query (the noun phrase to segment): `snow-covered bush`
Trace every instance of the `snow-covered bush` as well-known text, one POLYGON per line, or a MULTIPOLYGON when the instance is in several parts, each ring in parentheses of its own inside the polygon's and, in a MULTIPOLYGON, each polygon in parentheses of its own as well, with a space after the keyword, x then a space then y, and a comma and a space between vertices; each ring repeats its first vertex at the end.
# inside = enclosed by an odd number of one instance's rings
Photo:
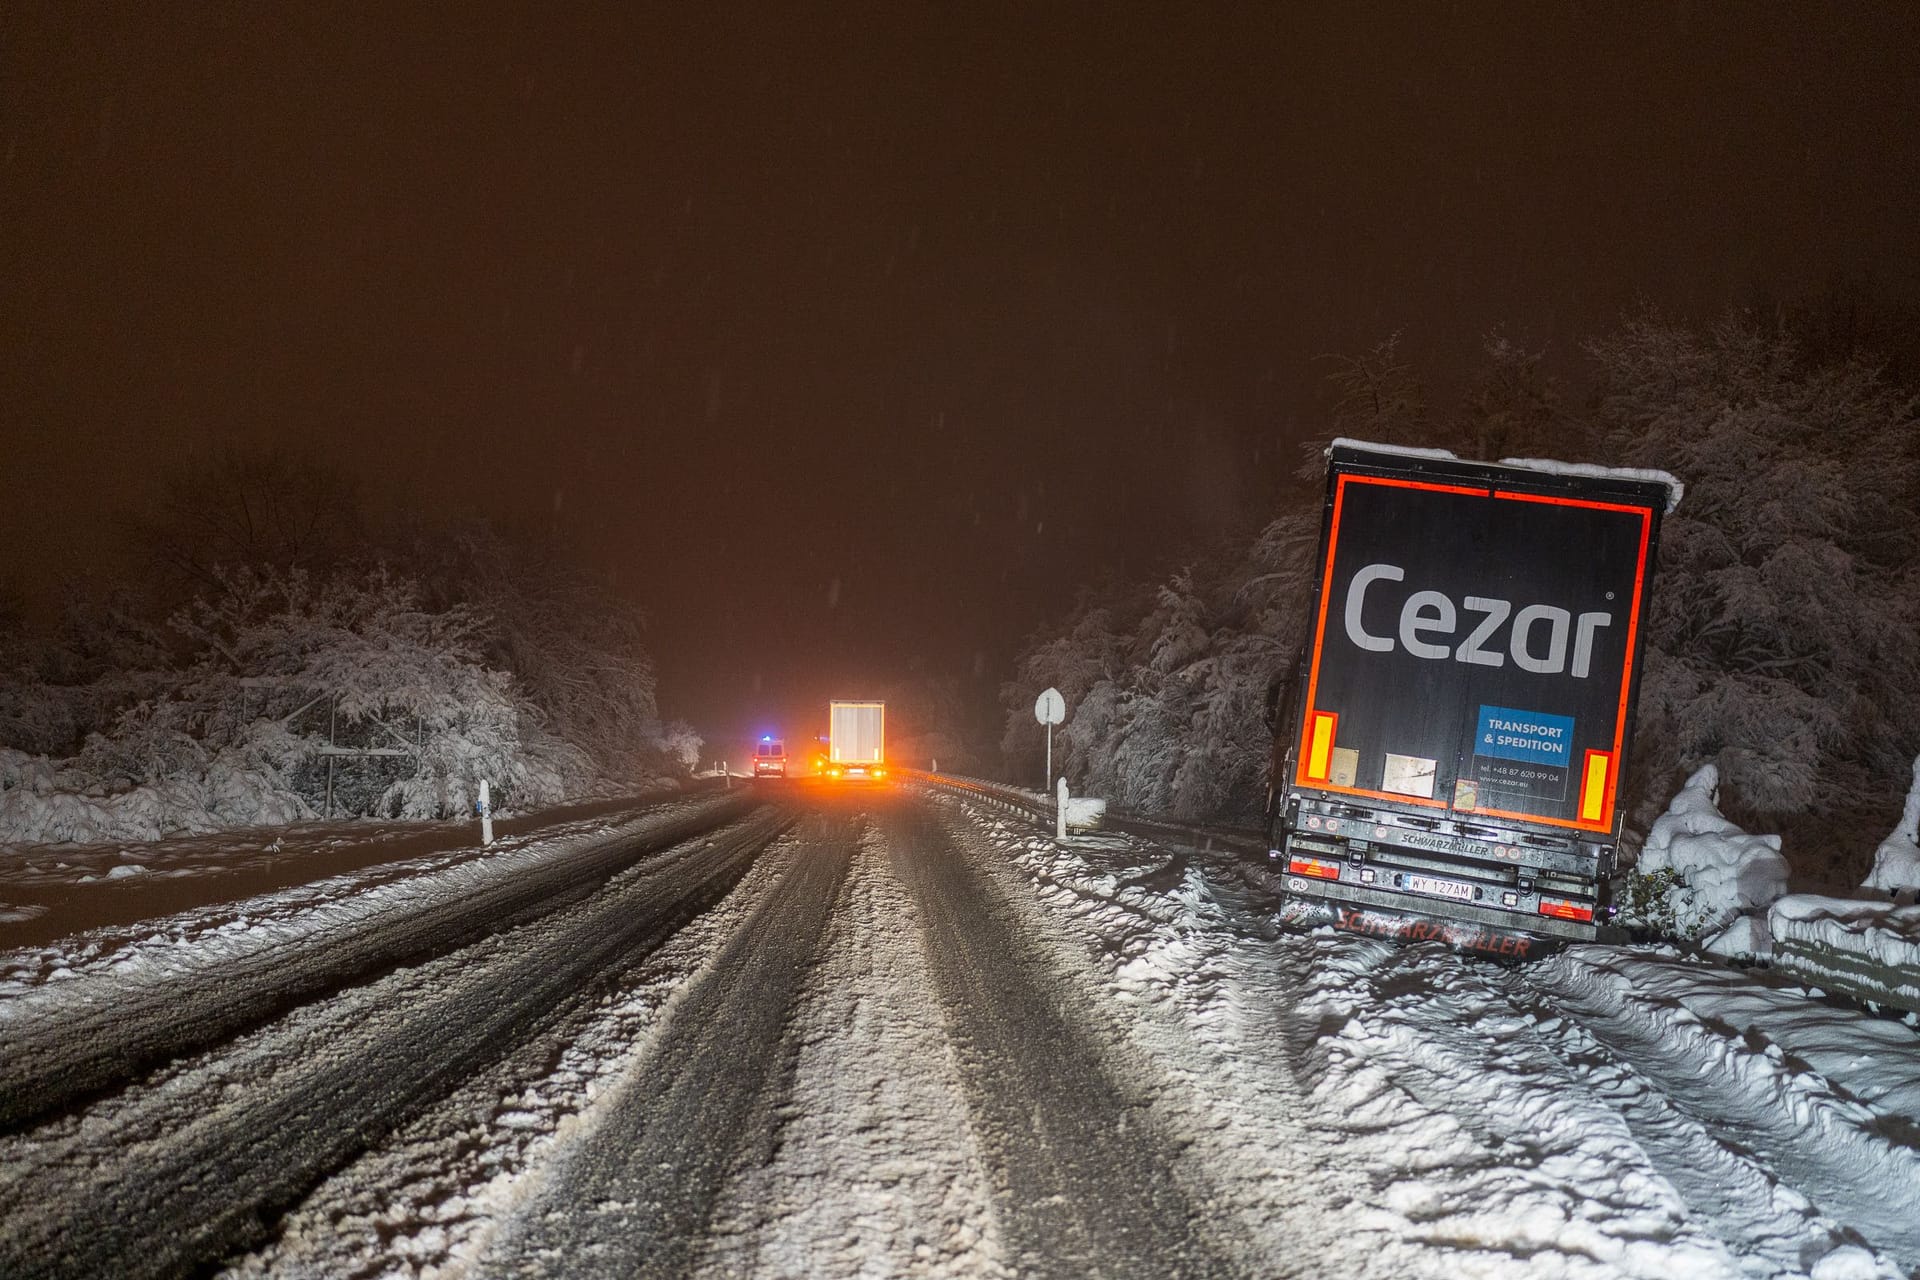
POLYGON ((117 791, 204 769, 212 755, 204 744, 186 731, 177 705, 164 698, 156 702, 142 702, 124 711, 110 731, 90 733, 71 765, 95 781, 96 790, 117 791))
POLYGON ((1645 931, 1663 938, 1695 940, 1717 914, 1709 909, 1670 866, 1647 872, 1636 868, 1623 875, 1615 901, 1619 923, 1628 928, 1645 931))
POLYGON ((1653 826, 1635 864, 1627 902, 1639 917, 1622 910, 1627 924, 1643 924, 1687 937, 1724 928, 1738 916, 1762 910, 1786 893, 1789 870, 1778 835, 1749 835, 1725 817, 1718 808, 1719 774, 1716 766, 1706 764, 1694 773, 1653 826))
POLYGON ((227 750, 181 766, 176 772, 141 783, 110 789, 81 768, 63 768, 41 758, 19 783, 0 789, 0 835, 7 843, 145 841, 181 834, 201 834, 237 826, 282 824, 314 816, 314 812, 273 773, 261 770, 244 752, 227 750))
POLYGON ((15 789, 21 789, 42 793, 52 790, 57 785, 58 771, 53 761, 43 755, 34 755, 12 748, 0 748, 0 792, 15 789))
POLYGON ((322 812, 425 818, 468 812, 482 778, 490 779, 500 809, 548 804, 592 792, 603 776, 585 751, 554 734, 510 672, 483 664, 488 621, 466 605, 426 608, 413 581, 379 568, 312 578, 301 571, 217 570, 218 586, 198 596, 172 619, 188 655, 157 695, 131 702, 62 763, 10 751, 0 771, 0 838, 10 841, 138 839, 238 825, 284 822, 322 812), (339 747, 368 754, 328 755, 339 747))
POLYGON ((686 770, 691 770, 699 761, 704 739, 688 722, 676 719, 659 725, 653 734, 653 742, 664 756, 686 770))
POLYGON ((75 700, 67 689, 48 684, 22 672, 10 675, 0 675, 0 743, 10 744, 15 749, 40 754, 63 752, 84 735, 74 704, 75 700))
POLYGON ((82 597, 69 601, 57 626, 49 635, 30 634, 16 621, 0 637, 0 744, 38 755, 63 756, 75 751, 90 733, 111 733, 119 716, 142 700, 161 696, 172 682, 176 656, 161 631, 139 614, 137 605, 121 594, 98 599, 82 597))
POLYGON ((1862 886, 1893 894, 1911 895, 1920 890, 1920 756, 1913 761, 1912 783, 1900 816, 1893 830, 1876 848, 1872 870, 1862 886))

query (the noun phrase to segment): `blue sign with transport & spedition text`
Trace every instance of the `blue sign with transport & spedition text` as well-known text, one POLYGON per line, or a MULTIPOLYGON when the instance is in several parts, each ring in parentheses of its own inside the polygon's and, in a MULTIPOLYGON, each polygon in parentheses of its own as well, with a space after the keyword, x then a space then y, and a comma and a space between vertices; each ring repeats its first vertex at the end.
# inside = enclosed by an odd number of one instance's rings
POLYGON ((1481 704, 1475 746, 1475 755, 1565 767, 1571 763, 1571 747, 1575 722, 1572 717, 1525 711, 1481 704))

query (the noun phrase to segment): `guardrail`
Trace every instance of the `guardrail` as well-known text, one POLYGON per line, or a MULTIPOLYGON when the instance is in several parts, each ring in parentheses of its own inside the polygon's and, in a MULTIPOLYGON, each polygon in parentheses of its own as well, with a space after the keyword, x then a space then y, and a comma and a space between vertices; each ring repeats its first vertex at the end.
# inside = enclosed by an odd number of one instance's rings
MULTIPOLYGON (((1160 842, 1206 851, 1215 850, 1264 858, 1268 843, 1256 832, 1215 828, 1121 814, 1108 809, 1099 825, 1160 842)), ((1049 828, 1054 822, 1054 804, 1037 793, 995 782, 949 774, 895 768, 894 773, 901 778, 945 790, 1025 816, 1049 828)))
POLYGON ((1266 840, 1259 834, 1242 830, 1225 829, 1142 818, 1128 815, 1110 815, 1106 823, 1110 827, 1164 843, 1178 844, 1203 851, 1220 850, 1236 854, 1264 859, 1268 846, 1266 840))
POLYGON ((895 777, 958 794, 1049 825, 1054 821, 1053 805, 1035 793, 998 783, 956 775, 893 767, 895 777))

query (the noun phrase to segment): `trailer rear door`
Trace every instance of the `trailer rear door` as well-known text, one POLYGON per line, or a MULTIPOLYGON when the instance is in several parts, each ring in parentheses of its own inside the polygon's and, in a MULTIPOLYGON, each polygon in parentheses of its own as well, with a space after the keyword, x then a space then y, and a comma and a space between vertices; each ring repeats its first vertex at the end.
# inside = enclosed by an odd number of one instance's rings
POLYGON ((1294 785, 1467 815, 1514 818, 1595 833, 1611 830, 1642 641, 1650 554, 1665 493, 1655 486, 1620 485, 1598 497, 1546 475, 1513 478, 1512 469, 1480 468, 1480 478, 1425 468, 1394 473, 1392 466, 1345 463, 1335 454, 1325 549, 1296 760, 1294 785))
POLYGON ((830 704, 830 763, 862 764, 881 763, 884 758, 884 702, 835 701, 830 704))

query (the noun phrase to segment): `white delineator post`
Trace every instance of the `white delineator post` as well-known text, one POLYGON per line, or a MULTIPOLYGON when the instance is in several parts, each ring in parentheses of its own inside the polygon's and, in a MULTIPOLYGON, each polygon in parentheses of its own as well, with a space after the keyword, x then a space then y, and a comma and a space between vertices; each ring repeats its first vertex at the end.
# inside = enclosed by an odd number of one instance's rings
POLYGON ((1063 841, 1066 837, 1067 821, 1066 816, 1070 791, 1066 780, 1063 775, 1058 781, 1056 795, 1057 800, 1056 833, 1057 840, 1063 841))
POLYGON ((488 781, 484 779, 480 780, 477 806, 481 821, 483 845, 490 845, 493 839, 492 820, 488 781))

